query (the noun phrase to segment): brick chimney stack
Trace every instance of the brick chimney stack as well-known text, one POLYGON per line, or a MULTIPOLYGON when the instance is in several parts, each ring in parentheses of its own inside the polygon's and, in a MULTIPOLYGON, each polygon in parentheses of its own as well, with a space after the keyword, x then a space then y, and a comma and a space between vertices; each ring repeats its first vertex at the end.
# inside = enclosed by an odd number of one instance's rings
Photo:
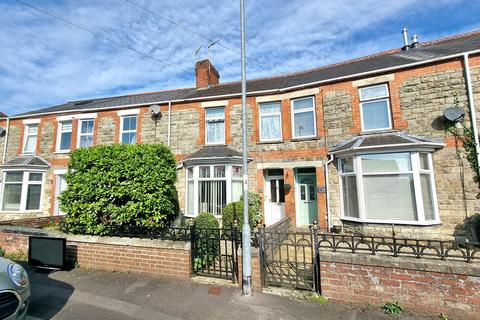
POLYGON ((219 84, 220 75, 216 69, 211 62, 207 59, 196 62, 195 66, 196 76, 196 88, 204 88, 219 84))

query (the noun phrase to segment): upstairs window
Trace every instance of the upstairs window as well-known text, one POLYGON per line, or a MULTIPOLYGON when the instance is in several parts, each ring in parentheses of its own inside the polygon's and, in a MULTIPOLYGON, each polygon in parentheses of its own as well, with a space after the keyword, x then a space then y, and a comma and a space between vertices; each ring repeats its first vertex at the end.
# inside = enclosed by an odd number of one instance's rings
POLYGON ((38 131, 38 124, 29 124, 25 125, 24 143, 23 152, 25 154, 31 154, 35 153, 37 141, 38 131))
POLYGON ((41 208, 41 199, 43 180, 43 172, 15 171, 6 171, 4 174, 4 178, 2 204, 2 211, 39 211, 41 208))
POLYGON ((282 139, 281 116, 281 102, 272 102, 270 103, 264 103, 260 104, 260 141, 277 141, 282 139))
POLYGON ((368 87, 360 88, 359 91, 362 131, 368 131, 390 129, 392 128, 389 100, 389 93, 387 84, 382 84, 368 87))
POLYGON ((79 121, 79 137, 78 146, 81 148, 85 147, 89 147, 93 145, 94 120, 92 119, 85 119, 79 121))
POLYGON ((303 98, 292 100, 292 111, 293 133, 293 138, 302 138, 315 137, 316 133, 315 110, 314 97, 306 97, 308 98, 303 98))
POLYGON ((120 128, 121 142, 123 144, 135 144, 137 141, 137 117, 138 116, 135 115, 131 116, 125 116, 121 117, 121 130, 120 128))
POLYGON ((218 108, 207 108, 205 111, 206 126, 205 131, 206 129, 206 144, 221 144, 225 143, 225 116, 224 107, 218 108))
POLYGON ((62 152, 66 152, 70 151, 72 138, 72 122, 71 120, 68 120, 64 121, 60 121, 59 123, 58 138, 57 147, 57 151, 62 152))

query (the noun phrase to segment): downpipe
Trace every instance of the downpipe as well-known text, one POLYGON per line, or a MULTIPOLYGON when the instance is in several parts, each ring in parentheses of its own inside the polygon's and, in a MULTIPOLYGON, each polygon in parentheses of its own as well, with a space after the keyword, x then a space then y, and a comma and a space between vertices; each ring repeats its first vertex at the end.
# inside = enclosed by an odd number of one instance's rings
POLYGON ((330 203, 329 190, 329 182, 328 165, 332 163, 334 160, 334 156, 329 154, 329 158, 327 162, 325 162, 324 167, 325 176, 326 200, 327 221, 327 232, 331 231, 330 203))
POLYGON ((167 144, 169 148, 171 145, 171 110, 172 104, 170 100, 168 103, 168 125, 167 140, 167 144))
POLYGON ((6 162, 7 154, 7 148, 9 135, 10 121, 10 117, 7 117, 7 124, 6 128, 5 139, 3 149, 2 163, 4 163, 6 162))
POLYGON ((469 55, 470 54, 466 53, 463 55, 464 61, 465 74, 467 89, 468 99, 469 103, 470 117, 472 129, 474 137, 476 154, 477 162, 477 169, 476 167, 477 174, 480 174, 480 148, 478 130, 477 126, 476 113, 475 104, 471 79, 471 75, 469 63, 469 55))

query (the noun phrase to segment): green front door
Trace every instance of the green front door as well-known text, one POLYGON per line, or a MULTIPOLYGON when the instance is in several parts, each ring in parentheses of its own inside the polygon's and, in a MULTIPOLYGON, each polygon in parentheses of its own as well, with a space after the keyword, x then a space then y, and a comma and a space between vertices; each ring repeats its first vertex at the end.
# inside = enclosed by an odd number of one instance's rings
POLYGON ((317 177, 313 174, 298 174, 297 177, 298 186, 297 184, 298 217, 298 221, 299 225, 308 225, 313 224, 314 221, 318 219, 317 216, 317 207, 316 186, 315 182, 317 177))

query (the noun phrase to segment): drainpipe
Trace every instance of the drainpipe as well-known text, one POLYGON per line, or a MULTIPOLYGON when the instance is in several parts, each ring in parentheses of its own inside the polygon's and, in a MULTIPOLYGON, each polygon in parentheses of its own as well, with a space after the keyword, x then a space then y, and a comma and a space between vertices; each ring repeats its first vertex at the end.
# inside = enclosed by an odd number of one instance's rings
POLYGON ((11 118, 7 117, 7 126, 6 131, 4 144, 3 151, 2 163, 4 163, 6 162, 7 152, 7 148, 9 135, 10 119, 11 118))
POLYGON ((329 188, 329 180, 328 169, 328 165, 333 162, 334 158, 334 156, 329 154, 329 158, 327 162, 326 161, 324 165, 325 177, 326 199, 327 222, 327 232, 330 232, 331 228, 330 213, 330 207, 329 188))
POLYGON ((167 142, 169 148, 171 144, 171 101, 169 101, 168 104, 168 125, 167 142))
POLYGON ((466 80, 468 97, 470 109, 470 116, 473 133, 474 137, 476 153, 477 161, 477 173, 480 172, 480 148, 478 132, 476 116, 475 104, 474 100, 473 91, 471 80, 470 65, 469 67, 468 53, 463 54, 466 80))

